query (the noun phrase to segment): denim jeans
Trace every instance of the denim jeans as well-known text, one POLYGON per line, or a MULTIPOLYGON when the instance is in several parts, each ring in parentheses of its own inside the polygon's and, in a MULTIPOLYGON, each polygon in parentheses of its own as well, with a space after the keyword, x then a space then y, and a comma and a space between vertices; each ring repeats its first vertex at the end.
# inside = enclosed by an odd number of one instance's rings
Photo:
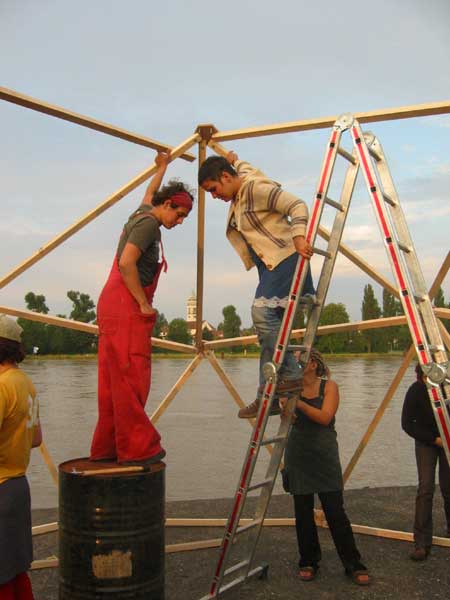
MULTIPOLYGON (((366 567, 360 562, 361 556, 356 546, 350 523, 345 511, 342 491, 318 492, 319 498, 334 542, 335 546, 346 572, 350 573, 366 567)), ((321 559, 321 549, 314 517, 314 493, 305 495, 293 495, 294 501, 297 539, 300 557, 299 563, 300 567, 310 566, 317 567, 321 559)))
MULTIPOLYGON (((258 337, 260 349, 259 389, 258 387, 257 398, 261 397, 265 381, 262 370, 265 363, 272 361, 274 351, 281 325, 285 309, 282 307, 256 306, 252 304, 252 318, 258 337)), ((278 374, 279 378, 286 379, 297 379, 301 376, 301 371, 292 351, 286 350, 284 359, 278 374)), ((310 269, 308 269, 302 291, 302 295, 315 293, 310 269)))
POLYGON ((437 462, 439 462, 439 480, 440 488, 444 502, 444 508, 447 524, 447 531, 450 531, 450 469, 445 455, 445 451, 437 446, 428 445, 416 440, 415 443, 415 450, 418 475, 418 486, 416 498, 416 502, 414 528, 414 540, 416 548, 423 548, 427 550, 431 547, 433 531, 432 510, 433 500, 435 485, 435 474, 437 462))

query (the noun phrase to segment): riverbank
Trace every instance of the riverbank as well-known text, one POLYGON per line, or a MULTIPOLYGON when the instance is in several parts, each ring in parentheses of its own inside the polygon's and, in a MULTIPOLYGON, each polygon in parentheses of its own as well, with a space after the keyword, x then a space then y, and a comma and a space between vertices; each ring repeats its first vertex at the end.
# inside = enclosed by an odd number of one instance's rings
MULTIPOLYGON (((297 548, 294 527, 265 527, 258 547, 256 564, 269 563, 268 580, 252 580, 228 593, 226 597, 235 600, 291 600, 296 597, 319 600, 409 600, 442 599, 448 592, 450 581, 450 547, 434 546, 428 560, 422 563, 415 563, 407 557, 414 547, 412 543, 356 534, 357 545, 370 571, 372 581, 368 588, 360 588, 345 577, 328 531, 324 529, 319 530, 323 556, 319 575, 315 581, 308 583, 300 582, 296 575, 297 548)), ((350 520, 355 524, 410 532, 414 508, 415 486, 398 487, 366 488, 346 491, 346 506, 350 520)), ((207 593, 217 558, 217 548, 166 554, 166 600, 197 600, 207 593)), ((231 504, 231 499, 216 499, 169 502, 166 506, 166 516, 192 518, 227 517, 231 504)), ((183 527, 167 527, 166 543, 171 544, 222 537, 223 528, 183 527)), ((32 572, 32 579, 36 600, 56 600, 58 596, 58 569, 46 569, 32 572)), ((36 560, 58 553, 56 532, 34 538, 36 560)), ((292 500, 285 494, 272 497, 268 517, 292 517, 292 500)), ((445 528, 442 499, 437 491, 434 506, 434 535, 443 535, 445 528)), ((33 511, 33 524, 45 523, 56 519, 56 509, 33 511)))
MULTIPOLYGON (((343 353, 339 354, 331 353, 321 353, 328 359, 351 358, 359 358, 376 359, 389 357, 396 358, 403 355, 403 352, 389 352, 387 353, 343 353)), ((56 355, 52 354, 46 355, 34 355, 28 354, 26 358, 28 360, 97 360, 97 354, 64 354, 56 355)), ((217 348, 216 355, 222 358, 232 359, 233 358, 259 358, 259 352, 240 352, 238 353, 224 352, 217 348)), ((172 352, 168 353, 164 352, 154 352, 152 354, 152 361, 160 358, 181 359, 193 359, 194 353, 190 354, 184 353, 172 352)))

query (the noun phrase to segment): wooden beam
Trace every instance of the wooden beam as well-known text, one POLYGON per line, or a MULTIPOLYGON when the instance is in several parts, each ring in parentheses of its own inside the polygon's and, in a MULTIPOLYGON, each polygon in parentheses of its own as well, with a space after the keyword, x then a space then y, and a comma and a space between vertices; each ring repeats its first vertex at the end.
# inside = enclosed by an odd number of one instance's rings
MULTIPOLYGON (((101 132, 114 137, 159 151, 171 151, 173 147, 147 137, 133 133, 113 125, 93 119, 91 118, 25 95, 9 89, 0 86, 0 99, 55 117, 68 121, 87 128, 101 132)), ((195 156, 189 153, 184 153, 179 157, 191 162, 195 160, 195 156)))
MULTIPOLYGON (((98 327, 94 325, 72 320, 27 310, 23 309, 18 309, 5 306, 0 306, 0 313, 4 313, 13 316, 24 318, 29 320, 80 331, 93 334, 98 336, 98 327)), ((192 354, 196 352, 195 347, 177 342, 152 337, 152 346, 154 346, 173 351, 184 353, 192 354)))
POLYGON ((403 378, 406 371, 411 361, 415 354, 415 348, 412 344, 404 357, 400 366, 384 398, 378 408, 359 444, 349 462, 343 474, 344 485, 347 482, 357 463, 361 455, 369 442, 385 411, 396 391, 399 384, 403 378))
POLYGON ((43 457, 52 478, 56 486, 58 486, 58 472, 45 443, 43 442, 39 445, 39 449, 43 457))
MULTIPOLYGON (((410 363, 416 352, 414 345, 411 345, 403 359, 401 364, 383 400, 377 410, 358 446, 348 464, 343 475, 344 483, 347 482, 362 453, 367 445, 374 431, 378 425, 386 409, 397 389, 399 384, 403 377, 410 363)), ((447 255, 433 282, 429 291, 429 298, 433 299, 446 275, 450 264, 449 255, 447 255)))
POLYGON ((222 542, 222 538, 214 538, 216 539, 203 540, 191 542, 166 545, 165 550, 166 554, 206 549, 220 547, 222 542))
POLYGON ((32 534, 33 536, 38 535, 40 535, 56 531, 60 528, 58 522, 53 522, 51 523, 34 526, 32 528, 32 534))
MULTIPOLYGON (((375 270, 359 255, 343 243, 341 241, 338 247, 340 253, 342 254, 383 287, 389 292, 398 298, 399 298, 399 293, 396 287, 375 270)), ((318 234, 328 242, 330 238, 330 232, 324 227, 319 225, 318 230, 318 234)))
MULTIPOLYGON (((311 130, 329 128, 333 126, 339 115, 282 123, 263 126, 225 131, 220 131, 213 134, 212 141, 214 142, 248 138, 311 130)), ((365 123, 403 119, 408 118, 430 116, 450 113, 450 101, 445 101, 432 103, 413 105, 362 112, 356 112, 351 114, 361 123, 365 123)))
POLYGON ((192 374, 195 370, 201 361, 204 357, 200 352, 191 362, 179 378, 172 387, 166 396, 157 408, 153 413, 150 418, 153 423, 157 423, 156 422, 165 411, 174 398, 192 374))
MULTIPOLYGON (((156 172, 156 165, 154 162, 149 168, 142 172, 124 186, 115 192, 95 208, 39 249, 37 252, 17 266, 0 280, 0 289, 5 286, 73 235, 104 212, 145 181, 156 172)), ((178 157, 188 148, 195 144, 199 138, 198 134, 194 134, 173 150, 170 156, 172 160, 178 157)))
POLYGON ((52 556, 46 559, 36 560, 32 562, 30 568, 31 570, 35 570, 49 568, 55 568, 59 566, 59 560, 56 556, 52 556))
MULTIPOLYGON (((202 350, 202 334, 203 312, 204 278, 204 254, 205 222, 205 192, 201 186, 198 186, 197 232, 197 269, 196 302, 196 323, 195 344, 198 350, 202 350)), ((199 143, 199 165, 202 164, 206 157, 206 142, 202 139, 199 143)))

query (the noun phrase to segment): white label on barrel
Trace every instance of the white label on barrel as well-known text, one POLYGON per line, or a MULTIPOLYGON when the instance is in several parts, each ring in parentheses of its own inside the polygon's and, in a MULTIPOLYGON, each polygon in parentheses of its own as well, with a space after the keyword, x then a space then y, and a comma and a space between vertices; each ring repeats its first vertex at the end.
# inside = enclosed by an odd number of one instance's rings
POLYGON ((132 556, 131 551, 124 552, 117 550, 113 550, 111 553, 102 555, 94 555, 92 558, 92 569, 95 577, 98 579, 123 578, 132 576, 132 556))

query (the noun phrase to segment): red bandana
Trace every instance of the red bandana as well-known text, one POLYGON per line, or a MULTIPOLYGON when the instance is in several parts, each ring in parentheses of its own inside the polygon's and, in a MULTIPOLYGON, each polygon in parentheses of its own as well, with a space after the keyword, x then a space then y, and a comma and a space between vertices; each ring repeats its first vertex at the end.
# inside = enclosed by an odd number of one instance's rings
POLYGON ((176 204, 177 206, 181 206, 190 210, 192 209, 192 199, 187 192, 178 192, 172 196, 170 196, 170 201, 172 204, 176 204))
POLYGON ((170 199, 171 203, 172 203, 180 207, 188 208, 189 212, 192 208, 192 200, 190 196, 187 192, 181 191, 183 192, 178 192, 171 196, 170 199))

